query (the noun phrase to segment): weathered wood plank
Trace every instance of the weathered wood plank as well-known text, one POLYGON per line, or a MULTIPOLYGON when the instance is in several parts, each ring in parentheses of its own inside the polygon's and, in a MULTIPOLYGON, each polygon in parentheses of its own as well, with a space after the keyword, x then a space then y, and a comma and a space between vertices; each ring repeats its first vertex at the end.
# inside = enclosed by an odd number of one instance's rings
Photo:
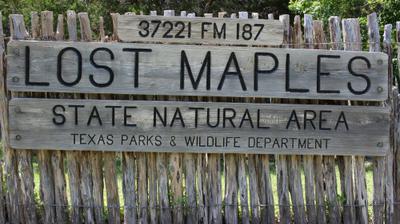
POLYGON ((135 44, 135 48, 146 49, 152 52, 125 52, 133 45, 124 43, 96 43, 17 41, 11 41, 8 46, 8 71, 11 75, 7 78, 10 89, 14 91, 40 91, 98 93, 168 95, 225 96, 250 96, 294 98, 384 100, 388 97, 387 76, 387 55, 381 53, 332 51, 303 49, 250 48, 238 47, 234 49, 220 46, 211 46, 205 47, 193 45, 163 45, 135 44), (113 72, 113 77, 104 69, 96 68, 89 63, 90 54, 98 47, 108 48, 112 53, 108 53, 104 50, 97 51, 94 56, 96 63, 108 66, 113 72), (77 75, 78 57, 70 47, 76 48, 82 58, 82 72, 77 75), (319 70, 325 74, 317 76, 318 71, 317 60, 319 54, 341 58, 321 58, 319 70), (62 64, 57 77, 57 56, 63 48, 66 52, 61 55, 62 64), (25 57, 26 53, 29 46, 29 81, 26 75, 25 57), (350 73, 347 66, 350 62, 354 72, 358 74, 365 74, 365 79, 350 73), (356 57, 364 57, 370 62, 370 69, 364 60, 356 57), (320 87, 317 86, 317 77, 320 77, 320 87), (139 60, 140 68, 136 66, 135 60, 139 60), (290 57, 290 63, 286 63, 286 57, 290 57), (371 83, 368 87, 366 79, 371 83), (96 74, 92 79, 90 74, 96 74), (110 59, 113 54, 114 60, 110 59), (254 73, 255 68, 258 72, 254 73))
POLYGON ((10 110, 16 113, 10 114, 10 127, 11 145, 16 148, 23 149, 30 145, 33 149, 48 148, 83 150, 93 150, 94 146, 98 150, 115 150, 117 145, 119 150, 142 150, 184 152, 231 152, 272 153, 331 154, 383 155, 387 152, 389 140, 388 134, 389 128, 388 108, 362 107, 303 105, 278 105, 223 103, 216 104, 203 102, 163 102, 141 101, 71 100, 66 99, 61 102, 55 99, 13 99, 10 103, 10 110), (141 143, 137 135, 127 134, 133 130, 137 130, 143 135, 152 135, 154 139, 149 139, 149 145, 141 143), (327 130, 319 130, 319 120, 309 121, 304 127, 304 115, 309 117, 314 115, 320 119, 326 120, 321 123, 321 128, 327 130), (70 105, 79 105, 79 113, 76 125, 74 111, 70 105), (99 134, 91 142, 88 134, 99 134), (193 107, 205 108, 197 111, 197 120, 193 107), (99 118, 94 118, 89 114, 98 112, 99 118), (62 127, 54 123, 60 121, 65 118, 62 127), (232 128, 234 135, 226 132, 226 128, 232 128), (110 106, 117 108, 113 117, 110 106), (260 131, 268 131, 267 136, 260 135, 260 131), (98 130, 93 132, 94 127, 101 127, 102 131, 98 130), (202 135, 203 139, 189 137, 202 135), (108 134, 112 134, 111 140, 106 139, 108 134), (115 122, 113 126, 112 119, 115 115, 115 122), (58 115, 53 114, 53 107, 58 115), (103 119, 101 126, 98 119, 103 119), (32 127, 37 131, 31 132, 32 127), (206 143, 207 139, 212 142, 206 143), (248 119, 243 120, 243 116, 248 119))
POLYGON ((130 42, 139 41, 171 43, 222 44, 269 45, 278 45, 282 43, 282 26, 280 22, 276 20, 266 20, 234 19, 214 18, 200 17, 193 18, 185 17, 148 16, 128 15, 120 15, 118 18, 118 38, 124 42, 130 42))
POLYGON ((288 167, 287 160, 288 156, 282 155, 275 155, 276 170, 277 184, 278 197, 279 209, 279 223, 291 223, 290 203, 289 194, 288 172, 288 167))

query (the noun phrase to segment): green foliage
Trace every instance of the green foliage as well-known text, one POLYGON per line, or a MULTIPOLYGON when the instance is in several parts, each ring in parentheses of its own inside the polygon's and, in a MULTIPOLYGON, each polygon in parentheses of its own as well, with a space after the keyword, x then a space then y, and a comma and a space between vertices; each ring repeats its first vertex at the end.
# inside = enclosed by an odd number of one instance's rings
MULTIPOLYGON (((8 15, 12 13, 18 13, 23 14, 27 25, 29 28, 29 18, 32 11, 40 12, 46 10, 53 11, 55 20, 58 14, 65 14, 67 10, 73 10, 77 12, 88 12, 90 19, 92 28, 96 33, 98 25, 99 16, 104 16, 106 34, 110 34, 112 25, 110 13, 118 13, 133 12, 138 13, 142 12, 147 14, 152 10, 156 10, 160 15, 164 9, 174 9, 178 15, 180 11, 194 12, 199 15, 203 15, 203 13, 212 13, 216 16, 219 11, 225 11, 229 13, 241 11, 258 12, 263 19, 268 13, 283 14, 288 12, 288 1, 272 0, 259 1, 255 0, 244 1, 238 0, 231 1, 223 0, 192 1, 188 0, 162 1, 151 0, 147 1, 127 0, 0 0, 0 9, 2 9, 3 19, 3 25, 8 24, 8 15)), ((9 27, 5 26, 6 33, 9 27)))

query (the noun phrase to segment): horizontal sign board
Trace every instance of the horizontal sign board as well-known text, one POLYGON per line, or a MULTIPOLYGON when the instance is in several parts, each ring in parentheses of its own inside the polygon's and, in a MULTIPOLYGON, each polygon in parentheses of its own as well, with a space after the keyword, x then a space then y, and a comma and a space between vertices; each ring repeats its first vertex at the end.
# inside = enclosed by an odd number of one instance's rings
POLYGON ((342 155, 385 155, 389 147, 389 108, 380 107, 306 105, 227 103, 142 101, 36 99, 20 98, 10 100, 10 117, 9 123, 11 147, 18 149, 39 149, 133 151, 235 153, 305 154, 342 155))
POLYGON ((199 18, 152 16, 124 15, 118 16, 118 36, 120 40, 125 42, 144 41, 171 43, 215 44, 230 44, 253 45, 280 45, 283 41, 283 25, 279 20, 249 19, 234 19, 212 18, 199 18))
POLYGON ((7 56, 8 88, 13 91, 103 93, 126 94, 206 96, 259 97, 360 100, 385 100, 388 96, 388 59, 386 54, 379 53, 337 51, 302 49, 258 48, 242 47, 179 45, 127 43, 94 43, 27 41, 13 41, 9 43, 7 56))

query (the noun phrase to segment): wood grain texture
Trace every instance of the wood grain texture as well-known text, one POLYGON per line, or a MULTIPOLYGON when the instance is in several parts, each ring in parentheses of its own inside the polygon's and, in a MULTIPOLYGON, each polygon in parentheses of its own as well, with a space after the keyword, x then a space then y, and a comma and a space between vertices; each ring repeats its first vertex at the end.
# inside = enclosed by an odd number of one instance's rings
POLYGON ((104 179, 107 195, 108 220, 108 223, 117 224, 121 223, 120 216, 120 205, 118 191, 117 177, 118 179, 117 173, 116 160, 115 153, 111 152, 106 152, 108 153, 103 153, 104 169, 104 179))
POLYGON ((137 207, 136 202, 137 204, 137 195, 135 190, 137 185, 136 181, 137 171, 136 162, 133 153, 125 152, 122 155, 123 184, 124 206, 124 223, 128 224, 132 223, 136 223, 137 207))
POLYGON ((35 99, 13 99, 10 103, 10 110, 15 112, 10 115, 10 127, 11 145, 16 148, 25 148, 34 141, 33 149, 50 148, 73 150, 93 150, 93 143, 88 144, 90 139, 85 139, 81 142, 76 137, 74 145, 72 133, 93 134, 115 134, 114 144, 109 145, 101 140, 95 142, 97 150, 114 150, 117 145, 121 151, 142 150, 184 152, 234 152, 267 153, 333 154, 384 155, 387 150, 389 139, 387 135, 389 128, 388 108, 304 105, 276 105, 221 103, 217 105, 212 103, 135 101, 137 102, 97 100, 69 100, 35 99), (323 130, 304 129, 303 125, 298 127, 292 120, 289 124, 289 118, 295 116, 302 117, 306 110, 320 111, 330 110, 330 114, 323 114, 326 123, 321 127, 334 128, 330 132, 323 130), (198 144, 190 144, 188 136, 213 136, 219 138, 238 135, 238 146, 230 149, 209 143, 210 148, 205 148, 198 144), (74 104, 82 105, 81 114, 78 118, 78 126, 74 122, 74 113, 63 113, 67 121, 62 127, 53 124, 53 114, 52 109, 54 105, 62 105, 66 108, 74 104), (158 112, 166 108, 167 112, 171 117, 179 108, 186 128, 181 128, 179 123, 174 122, 164 127, 157 118, 154 129, 154 106, 158 112), (134 128, 123 125, 123 113, 115 113, 115 127, 111 122, 111 109, 104 108, 108 106, 136 106, 135 112, 131 110, 132 116, 130 121, 138 125, 134 128), (121 139, 132 130, 136 130, 137 135, 160 135, 161 145, 157 146, 153 140, 152 147, 132 142, 136 140, 121 139), (236 115, 230 124, 225 121, 226 128, 221 124, 211 130, 206 123, 208 112, 210 121, 215 121, 225 108, 235 108, 236 115), (95 106, 104 120, 103 131, 93 132, 93 127, 101 127, 97 122, 87 126, 88 117, 95 106), (248 121, 240 126, 242 115, 248 110, 249 116, 256 117, 259 110, 260 127, 270 127, 262 135, 255 122, 253 128, 248 121), (196 129, 193 107, 208 108, 198 114, 198 125, 196 129), (349 129, 342 123, 336 124, 340 114, 344 114, 349 129), (172 135, 176 138, 176 146, 171 145, 168 141, 172 135), (323 143, 312 143, 315 139, 331 138, 323 143), (225 131, 230 127, 237 127, 230 130, 234 135, 225 131), (287 138, 286 146, 280 139, 287 138), (32 128, 39 131, 30 132, 32 128), (304 139, 309 142, 302 144, 304 139), (268 136, 272 139, 263 139, 268 136), (333 131, 337 125, 337 130, 333 131))
POLYGON ((185 171, 185 186, 187 202, 186 204, 187 208, 185 209, 186 217, 186 223, 198 223, 198 215, 197 196, 196 185, 196 159, 198 155, 189 153, 185 153, 183 156, 184 167, 185 171))
POLYGON ((225 185, 225 199, 224 197, 225 205, 225 221, 228 223, 237 223, 239 222, 238 217, 239 219, 238 212, 238 194, 237 165, 237 160, 235 155, 233 154, 226 154, 225 157, 225 172, 226 176, 225 185))
POLYGON ((168 168, 166 158, 167 154, 165 153, 158 153, 157 157, 156 158, 157 163, 158 181, 159 190, 160 210, 160 223, 167 224, 172 222, 171 210, 169 200, 169 189, 170 189, 168 185, 168 168))
MULTIPOLYGON (((294 98, 384 100, 388 97, 387 76, 387 55, 380 53, 332 51, 321 50, 262 48, 249 48, 237 47, 233 49, 220 46, 210 46, 206 48, 193 45, 161 45, 114 43, 90 43, 30 41, 11 41, 8 46, 8 70, 9 74, 8 83, 9 88, 14 91, 41 91, 64 92, 97 93, 166 95, 228 96, 246 96, 294 98), (70 87, 62 85, 57 78, 57 55, 64 47, 73 47, 80 51, 82 56, 82 77, 78 83, 70 87), (271 53, 277 56, 278 63, 277 68, 274 72, 269 74, 263 73, 258 75, 258 90, 255 92, 254 77, 255 52, 271 53), (110 61, 110 54, 101 51, 96 53, 94 58, 98 64, 107 65, 113 70, 114 78, 109 87, 94 87, 89 80, 89 74, 95 74, 94 80, 99 83, 109 82, 109 74, 106 70, 93 67, 89 62, 89 55, 95 48, 104 47, 110 49, 114 55, 114 60, 110 61), (348 81, 357 92, 366 89, 366 80, 350 74, 348 70, 348 61, 357 56, 362 56, 370 60, 370 70, 364 60, 353 60, 353 67, 355 72, 367 75, 370 80, 370 89, 364 94, 354 94, 349 91, 348 81), (317 55, 337 55, 341 58, 321 59, 320 71, 331 73, 321 78, 321 90, 340 90, 340 93, 317 93, 317 55), (25 85, 25 49, 26 45, 30 47, 30 78, 32 82, 48 82, 49 86, 25 85), (123 48, 132 47, 151 50, 151 52, 139 52, 139 64, 138 79, 134 78, 135 56, 134 52, 124 52, 123 48), (207 91, 206 72, 208 63, 204 63, 206 52, 210 52, 210 85, 207 91), (286 54, 290 55, 289 81, 286 77, 286 54), (194 90, 188 71, 189 66, 193 74, 193 82, 198 79, 198 87, 194 90), (242 76, 235 72, 234 61, 232 51, 236 57, 242 76), (186 52, 188 63, 181 63, 181 50, 186 52), (307 89, 307 92, 294 92, 288 89, 307 89), (182 84, 180 78, 181 64, 184 78, 182 84), (202 77, 198 76, 200 70, 203 70, 202 77), (223 75, 225 70, 231 72, 223 75), (135 89, 135 79, 138 85, 135 89)), ((61 74, 63 79, 69 82, 77 79, 77 56, 72 52, 68 52, 63 55, 61 74)), ((266 71, 273 69, 275 63, 270 56, 258 56, 259 69, 266 71)))
MULTIPOLYGON (((373 203, 374 204, 373 209, 373 217, 374 223, 381 224, 379 223, 384 223, 385 207, 381 204, 384 204, 385 198, 385 175, 381 174, 385 172, 385 157, 378 157, 374 158, 373 181, 374 186, 373 203)), ((373 13, 367 16, 368 31, 369 43, 369 51, 373 52, 377 52, 381 51, 380 42, 379 24, 377 14, 373 13)))
POLYGON ((271 45, 278 45, 282 43, 282 26, 280 22, 276 20, 264 20, 260 19, 256 21, 248 19, 234 19, 214 18, 200 17, 191 18, 187 17, 155 16, 121 15, 118 18, 118 36, 121 41, 126 42, 134 42, 138 41, 170 43, 212 44, 271 45), (251 34, 243 34, 243 26, 251 27, 251 34), (173 24, 171 32, 167 33, 169 27, 168 22, 173 24), (143 21, 147 21, 146 25, 143 21), (239 33, 237 31, 239 25, 239 33), (260 24, 255 26, 253 24, 260 24), (159 23, 162 25, 157 25, 159 23))
MULTIPOLYGON (((395 206, 394 192, 396 188, 394 184, 394 164, 396 160, 394 154, 395 154, 393 146, 391 147, 387 155, 386 160, 384 163, 386 165, 385 169, 386 173, 385 189, 386 193, 386 205, 387 203, 386 212, 386 223, 394 223, 397 221, 395 218, 394 204, 395 206)), ((393 53, 392 40, 391 36, 392 32, 392 24, 387 24, 384 26, 383 43, 383 48, 384 52, 390 55, 388 59, 392 61, 393 53)), ((388 101, 383 104, 387 105, 391 105, 392 110, 391 113, 391 120, 393 124, 397 124, 395 117, 396 106, 398 102, 398 98, 396 97, 398 94, 398 90, 395 88, 393 88, 388 101)), ((389 86, 393 86, 393 64, 390 62, 388 66, 389 86)), ((394 128, 392 125, 391 128, 390 134, 392 137, 394 132, 394 128)), ((397 165, 395 166, 399 169, 397 165)))
MULTIPOLYGON (((355 156, 354 159, 355 168, 354 171, 354 185, 355 197, 356 213, 356 221, 362 223, 368 223, 368 208, 367 195, 365 171, 365 166, 364 162, 365 158, 361 156, 355 156)), ((345 44, 345 50, 362 51, 361 41, 361 37, 360 26, 358 19, 346 19, 342 21, 343 23, 343 33, 345 44)))

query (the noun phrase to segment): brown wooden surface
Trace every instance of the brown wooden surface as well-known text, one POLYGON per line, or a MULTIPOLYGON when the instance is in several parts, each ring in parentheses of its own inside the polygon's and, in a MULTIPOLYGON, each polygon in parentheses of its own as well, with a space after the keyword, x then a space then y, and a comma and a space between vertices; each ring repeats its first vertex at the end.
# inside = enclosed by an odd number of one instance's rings
POLYGON ((235 19, 217 18, 195 17, 190 18, 186 17, 160 16, 118 15, 118 38, 124 42, 138 42, 136 41, 171 43, 218 44, 275 45, 282 44, 282 24, 276 20, 266 20, 260 19, 256 21, 249 19, 235 19), (251 27, 251 35, 248 34, 243 36, 243 26, 251 27), (169 26, 168 22, 173 24, 171 31, 167 33, 169 26), (225 26, 225 33, 217 34, 222 31, 225 26), (237 29, 238 23, 240 28, 237 34, 237 29), (190 37, 189 34, 189 22, 190 24, 190 37), (261 25, 262 29, 260 30, 261 25))
MULTIPOLYGON (((127 101, 87 100, 62 100, 18 99, 13 99, 10 103, 10 110, 16 112, 10 115, 10 127, 11 145, 16 148, 25 148, 29 146, 33 149, 53 148, 71 150, 85 149, 90 150, 131 150, 185 152, 229 152, 268 153, 332 154, 385 155, 389 142, 389 117, 387 108, 306 105, 284 105, 221 103, 217 106, 211 103, 137 101, 133 103, 127 101), (209 119, 216 120, 218 108, 235 108, 237 115, 230 124, 225 123, 226 127, 220 125, 212 129, 206 125, 206 112, 198 112, 197 127, 195 114, 190 108, 194 107, 209 108, 209 119), (327 110, 332 112, 323 116, 326 120, 321 126, 332 130, 305 129, 300 119, 298 127, 294 121, 289 122, 290 117, 303 116, 306 110, 316 111, 327 110), (73 113, 64 113, 66 121, 62 127, 53 123, 53 113, 52 108, 56 105, 62 105, 66 108, 70 105, 83 105, 76 126, 73 113), (164 127, 158 119, 154 125, 154 106, 160 111, 167 107, 167 114, 173 115, 179 107, 184 124, 176 121, 164 127), (111 122, 111 112, 105 105, 130 106, 137 107, 127 122, 138 125, 136 127, 124 126, 123 113, 115 112, 115 127, 111 122), (245 111, 254 116, 260 111, 260 127, 269 127, 269 129, 257 129, 256 123, 252 125, 244 121, 240 129, 241 118, 245 111), (92 121, 88 126, 89 117, 94 105, 103 118, 102 125, 99 125, 98 120, 92 121), (145 144, 140 144, 139 136, 126 134, 135 129, 142 135, 153 136, 153 140, 145 144), (203 144, 188 144, 189 136, 203 136, 203 144), (219 145, 208 143, 209 148, 204 148, 205 140, 210 142, 211 137, 219 139, 219 145), (347 127, 343 122, 337 124, 340 114, 345 114, 347 127), (112 144, 106 143, 107 134, 114 134, 112 144), (221 145, 222 137, 232 137, 225 145, 221 145), (91 143, 87 134, 96 135, 95 141, 91 143), (103 132, 93 132, 92 127, 101 127, 103 132), (286 145, 281 142, 281 138, 288 138, 286 145), (259 134, 261 130, 268 131, 266 135, 259 134), (104 135, 104 140, 100 140, 100 134, 104 135), (31 128, 35 128, 36 132, 30 132, 31 128), (83 134, 82 139, 77 134, 83 134), (157 135, 161 136, 157 142, 157 135), (302 146, 304 140, 307 145, 302 146), (132 142, 132 136, 136 142, 132 142), (227 133, 228 128, 232 129, 227 133)), ((319 126, 317 122, 313 126, 319 126)))
MULTIPOLYGON (((142 52, 139 57, 138 80, 134 79, 135 59, 135 54, 131 52, 124 52, 122 48, 128 48, 132 45, 125 43, 101 43, 25 41, 13 41, 8 44, 8 72, 13 75, 8 76, 8 87, 14 91, 35 91, 130 94, 168 95, 215 96, 246 96, 292 98, 383 100, 388 98, 387 77, 387 56, 379 52, 353 52, 301 49, 256 48, 235 47, 233 50, 225 46, 211 46, 205 47, 194 45, 174 45, 134 44, 138 48, 150 49, 152 52, 142 52), (65 86, 60 83, 57 77, 57 56, 64 47, 73 47, 80 51, 82 56, 82 77, 77 85, 65 86), (258 90, 255 90, 254 80, 255 52, 274 53, 278 61, 277 69, 271 74, 258 74, 258 90), (108 65, 113 71, 115 77, 108 87, 95 87, 90 82, 89 74, 95 74, 93 79, 99 83, 105 83, 109 81, 109 75, 105 70, 93 67, 89 62, 90 53, 95 49, 100 47, 107 47, 113 52, 114 61, 110 63, 110 55, 103 52, 96 53, 95 60, 100 64, 108 65), (367 75, 370 80, 370 89, 363 94, 351 93, 348 85, 349 81, 353 89, 360 92, 366 88, 366 80, 353 75, 348 70, 348 63, 355 56, 365 56, 370 62, 370 70, 363 60, 353 60, 354 71, 367 75), (210 52, 210 85, 208 90, 206 83, 206 62, 197 90, 193 86, 187 69, 189 65, 196 80, 207 52, 210 52), (317 93, 317 55, 337 55, 341 58, 322 60, 320 71, 331 73, 321 78, 321 90, 339 90, 339 93, 317 93), (30 47, 30 78, 32 82, 48 82, 49 86, 25 85, 25 71, 25 49, 26 45, 30 47), (235 73, 234 60, 228 63, 233 51, 235 53, 241 74, 235 73), (285 75, 287 54, 290 54, 290 76, 288 81, 285 75), (186 52, 189 64, 181 64, 181 50, 186 52), (181 84, 180 77, 181 65, 185 67, 183 70, 184 80, 181 84), (307 89, 305 93, 288 89, 307 89), (230 73, 225 73, 231 75, 223 75, 226 68, 230 73), (135 80, 138 86, 135 88, 135 80)), ((63 57, 61 74, 65 81, 77 80, 77 56, 68 51, 63 57)), ((275 64, 271 58, 259 56, 260 69, 272 69, 275 64)))

